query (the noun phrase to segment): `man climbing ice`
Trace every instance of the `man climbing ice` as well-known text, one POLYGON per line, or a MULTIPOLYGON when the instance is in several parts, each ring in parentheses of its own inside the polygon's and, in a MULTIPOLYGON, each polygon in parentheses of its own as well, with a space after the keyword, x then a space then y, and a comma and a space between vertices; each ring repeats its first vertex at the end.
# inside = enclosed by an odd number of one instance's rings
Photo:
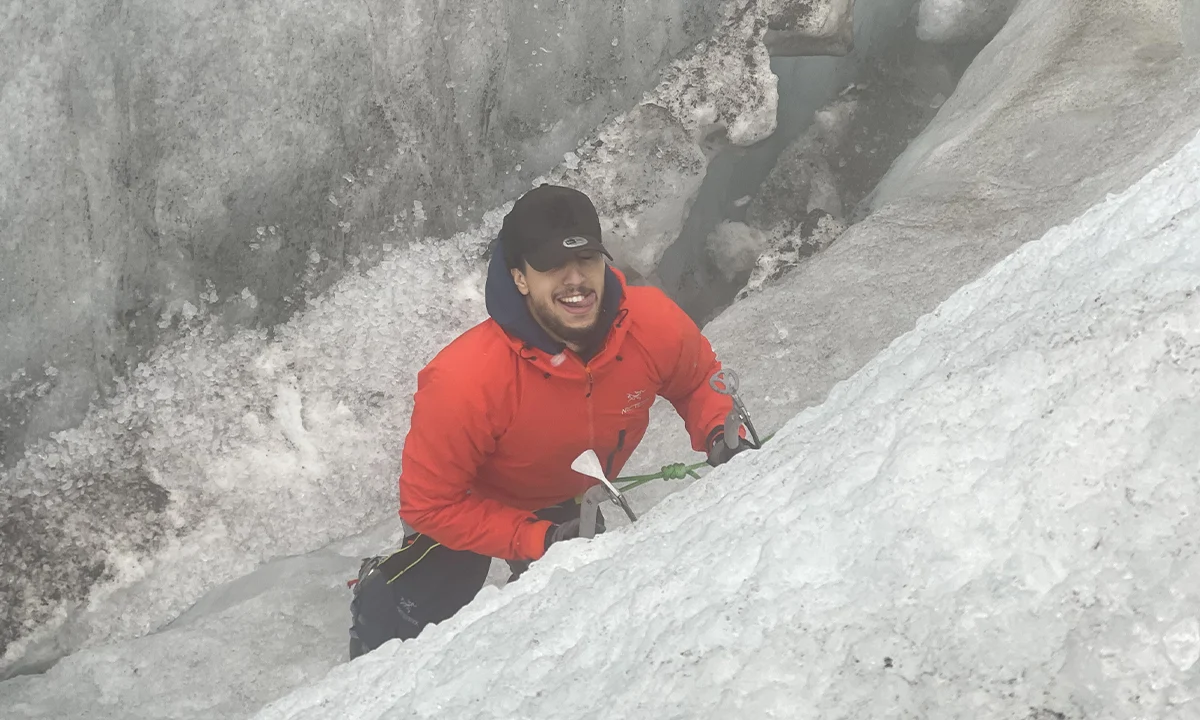
POLYGON ((484 585, 493 558, 508 560, 514 580, 555 543, 580 537, 580 497, 597 481, 571 469, 573 460, 590 448, 600 458, 606 478, 615 478, 644 436, 653 399, 660 394, 672 403, 683 420, 695 451, 706 452, 709 465, 720 465, 750 446, 743 438, 726 444, 723 427, 734 401, 711 387, 709 380, 721 367, 707 339, 685 312, 657 288, 626 286, 624 275, 606 263, 598 214, 586 194, 566 187, 542 185, 518 199, 504 220, 485 281, 488 318, 450 343, 419 374, 411 425, 404 447, 399 482, 400 516, 412 530, 397 553, 364 561, 352 600, 351 659, 390 640, 415 638, 426 624, 444 621, 470 602, 484 585))

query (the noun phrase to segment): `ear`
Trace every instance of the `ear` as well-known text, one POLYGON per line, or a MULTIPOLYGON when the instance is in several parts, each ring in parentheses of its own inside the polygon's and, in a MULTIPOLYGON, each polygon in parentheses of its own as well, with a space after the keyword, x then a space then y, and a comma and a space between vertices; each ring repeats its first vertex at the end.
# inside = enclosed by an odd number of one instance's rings
POLYGON ((521 294, 527 296, 529 295, 529 289, 526 278, 522 270, 512 267, 511 272, 515 285, 521 294))

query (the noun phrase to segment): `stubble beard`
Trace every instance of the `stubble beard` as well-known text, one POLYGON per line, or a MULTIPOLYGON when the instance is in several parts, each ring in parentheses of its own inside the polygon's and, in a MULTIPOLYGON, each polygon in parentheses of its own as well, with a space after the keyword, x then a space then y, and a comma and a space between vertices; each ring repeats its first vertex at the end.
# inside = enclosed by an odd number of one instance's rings
POLYGON ((590 320, 586 326, 568 326, 559 319, 555 299, 551 298, 548 303, 531 298, 530 309, 534 317, 551 335, 564 342, 575 344, 582 344, 591 338, 599 319, 601 305, 599 296, 590 320))

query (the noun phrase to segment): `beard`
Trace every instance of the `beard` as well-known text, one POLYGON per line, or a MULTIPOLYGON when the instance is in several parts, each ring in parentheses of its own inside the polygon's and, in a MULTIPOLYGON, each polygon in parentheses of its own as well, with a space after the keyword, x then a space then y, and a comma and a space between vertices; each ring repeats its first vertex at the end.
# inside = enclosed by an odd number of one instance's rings
POLYGON ((547 300, 530 298, 529 307, 534 319, 553 336, 564 342, 580 345, 585 345, 595 334, 600 317, 602 304, 598 293, 597 300, 586 324, 578 324, 568 325, 560 317, 556 299, 552 297, 547 300))

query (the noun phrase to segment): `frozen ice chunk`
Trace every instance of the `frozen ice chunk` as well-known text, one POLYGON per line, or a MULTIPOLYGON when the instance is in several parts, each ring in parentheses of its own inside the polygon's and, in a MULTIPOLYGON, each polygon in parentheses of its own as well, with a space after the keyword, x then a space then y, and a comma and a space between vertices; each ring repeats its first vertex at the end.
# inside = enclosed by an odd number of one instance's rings
POLYGON ((606 240, 618 264, 645 278, 653 278, 665 250, 678 236, 689 209, 706 175, 709 157, 728 144, 750 145, 774 133, 778 100, 777 80, 759 35, 763 18, 752 11, 734 15, 714 39, 700 44, 665 70, 660 81, 633 110, 616 117, 544 178, 535 180, 576 187, 588 193, 596 203, 606 240))
POLYGON ((789 233, 812 211, 819 210, 839 220, 844 214, 836 175, 832 162, 845 141, 849 125, 854 116, 857 104, 853 97, 837 101, 817 112, 809 129, 790 144, 780 156, 749 207, 746 221, 752 226, 781 236, 789 233))
POLYGON ((768 23, 765 38, 766 46, 773 56, 845 55, 854 48, 853 19, 854 0, 769 0, 765 3, 768 23))
POLYGON ((1192 616, 1180 621, 1169 630, 1163 637, 1163 643, 1171 660, 1181 672, 1188 672, 1200 659, 1200 624, 1196 617, 1192 616))
POLYGON ((719 224, 707 240, 707 248, 713 261, 728 281, 732 281, 737 275, 750 271, 754 266, 758 258, 767 248, 767 238, 764 233, 743 223, 726 221, 719 224))
POLYGON ((1008 19, 1019 0, 921 0, 918 13, 918 37, 926 42, 947 43, 987 40, 994 36, 1008 19))

